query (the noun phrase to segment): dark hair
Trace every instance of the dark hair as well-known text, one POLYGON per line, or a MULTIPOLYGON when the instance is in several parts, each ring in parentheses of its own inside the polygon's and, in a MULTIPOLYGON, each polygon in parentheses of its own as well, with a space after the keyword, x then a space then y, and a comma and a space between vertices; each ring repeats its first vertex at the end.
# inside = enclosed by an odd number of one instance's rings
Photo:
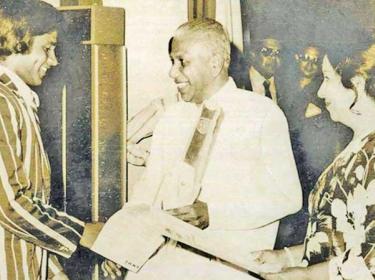
POLYGON ((171 54, 172 50, 172 46, 174 37, 171 37, 168 42, 168 54, 171 54))
POLYGON ((294 50, 295 54, 296 54, 300 57, 304 55, 308 49, 313 49, 317 50, 318 54, 319 54, 317 59, 321 61, 323 58, 323 54, 325 53, 322 47, 318 46, 317 44, 309 43, 310 44, 305 44, 302 46, 300 46, 294 50))
POLYGON ((31 35, 29 31, 27 24, 24 20, 16 21, 9 17, 4 15, 0 10, 0 59, 1 59, 14 53, 24 53, 28 50, 31 43, 31 35))
POLYGON ((40 35, 54 31, 54 30, 59 31, 63 25, 64 20, 60 12, 51 5, 39 0, 0 0, 0 9, 5 16, 7 16, 16 22, 25 21, 29 28, 30 32, 32 36, 40 35))
MULTIPOLYGON (((337 73, 341 75, 341 81, 344 87, 356 91, 355 87, 352 81, 352 78, 358 75, 362 76, 365 80, 365 90, 368 96, 372 97, 375 102, 375 43, 367 49, 349 58, 344 59, 342 62, 337 65, 336 69, 337 73)), ((354 102, 352 106, 356 103, 354 102)))
POLYGON ((257 39, 251 42, 250 46, 251 52, 256 53, 260 51, 262 51, 261 50, 267 42, 273 42, 279 46, 279 49, 282 49, 282 45, 280 41, 279 40, 272 37, 266 37, 268 38, 261 39, 257 39))

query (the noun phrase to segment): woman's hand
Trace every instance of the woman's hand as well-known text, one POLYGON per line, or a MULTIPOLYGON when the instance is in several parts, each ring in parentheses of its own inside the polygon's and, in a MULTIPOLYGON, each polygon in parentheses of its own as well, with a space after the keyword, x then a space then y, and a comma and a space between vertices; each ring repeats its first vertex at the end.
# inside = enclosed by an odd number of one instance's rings
POLYGON ((274 273, 281 272, 284 268, 288 267, 288 258, 286 255, 284 250, 263 250, 265 251, 260 251, 252 253, 253 259, 255 262, 259 264, 258 268, 260 273, 274 273))
MULTIPOLYGON (((310 276, 306 275, 306 269, 304 268, 289 268, 291 269, 286 269, 285 271, 277 273, 261 273, 261 276, 266 280, 296 280, 294 279, 303 280, 314 279, 314 278, 310 278, 310 276)), ((321 279, 323 280, 323 278, 316 278, 317 279, 321 279)))
POLYGON ((324 262, 318 264, 306 267, 297 267, 285 269, 284 271, 277 273, 259 273, 263 278, 267 280, 296 280, 294 279, 303 280, 317 280, 315 279, 324 280, 330 280, 328 269, 329 262, 324 262))

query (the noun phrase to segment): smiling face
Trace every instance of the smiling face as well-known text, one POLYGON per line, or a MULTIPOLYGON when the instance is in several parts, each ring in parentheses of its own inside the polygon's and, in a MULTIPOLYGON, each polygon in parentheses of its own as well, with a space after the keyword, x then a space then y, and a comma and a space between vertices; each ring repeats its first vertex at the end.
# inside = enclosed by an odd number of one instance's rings
POLYGON ((326 107, 330 114, 332 120, 340 122, 345 124, 347 117, 352 114, 350 110, 351 106, 355 100, 356 96, 354 90, 346 88, 342 84, 340 75, 335 71, 326 55, 323 60, 322 69, 324 77, 324 80, 318 92, 318 96, 324 100, 326 104, 326 107))
POLYGON ((29 51, 25 54, 21 54, 17 55, 17 59, 18 63, 15 63, 13 67, 11 67, 16 74, 27 84, 32 86, 36 86, 40 85, 48 70, 50 68, 58 64, 55 54, 55 47, 57 39, 57 32, 52 32, 32 37, 32 43, 29 51))
POLYGON ((212 56, 208 47, 203 42, 192 35, 183 33, 173 38, 171 51, 170 55, 172 64, 169 74, 170 76, 175 82, 183 100, 187 102, 201 103, 208 94, 209 89, 212 83, 213 79, 211 71, 210 63, 212 56))

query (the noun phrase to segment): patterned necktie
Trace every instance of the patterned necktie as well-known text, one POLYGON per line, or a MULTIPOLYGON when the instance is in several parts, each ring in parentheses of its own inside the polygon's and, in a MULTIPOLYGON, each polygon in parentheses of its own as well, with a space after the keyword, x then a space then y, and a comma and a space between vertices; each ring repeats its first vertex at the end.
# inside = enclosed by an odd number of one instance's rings
POLYGON ((265 89, 265 96, 271 99, 272 99, 271 93, 270 90, 270 81, 266 80, 263 82, 263 85, 265 89))

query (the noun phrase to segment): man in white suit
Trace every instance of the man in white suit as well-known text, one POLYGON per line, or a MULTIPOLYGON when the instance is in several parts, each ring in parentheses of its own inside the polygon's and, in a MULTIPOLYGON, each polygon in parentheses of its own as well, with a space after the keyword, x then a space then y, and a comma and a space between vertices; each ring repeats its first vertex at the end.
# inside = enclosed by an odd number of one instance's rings
MULTIPOLYGON (((154 207, 164 209, 174 216, 203 229, 224 242, 231 241, 237 253, 249 253, 257 250, 273 248, 280 219, 299 210, 301 206, 301 189, 292 153, 286 120, 280 109, 269 99, 257 94, 237 88, 233 80, 228 75, 228 68, 230 60, 230 46, 228 38, 220 23, 210 19, 190 21, 180 26, 175 33, 170 54, 172 63, 170 77, 174 80, 183 101, 169 107, 155 128, 150 156, 143 178, 134 188, 134 192, 130 199, 131 203, 146 203, 154 207), (160 188, 165 177, 177 164, 183 160, 192 135, 200 120, 202 105, 208 102, 217 104, 222 108, 223 115, 215 140, 210 152, 198 195, 192 204, 170 209, 166 206, 170 200, 179 201, 178 192, 171 192, 171 188, 160 188)), ((177 244, 166 243, 145 265, 138 274, 129 273, 126 279, 250 279, 248 274, 177 244)))

